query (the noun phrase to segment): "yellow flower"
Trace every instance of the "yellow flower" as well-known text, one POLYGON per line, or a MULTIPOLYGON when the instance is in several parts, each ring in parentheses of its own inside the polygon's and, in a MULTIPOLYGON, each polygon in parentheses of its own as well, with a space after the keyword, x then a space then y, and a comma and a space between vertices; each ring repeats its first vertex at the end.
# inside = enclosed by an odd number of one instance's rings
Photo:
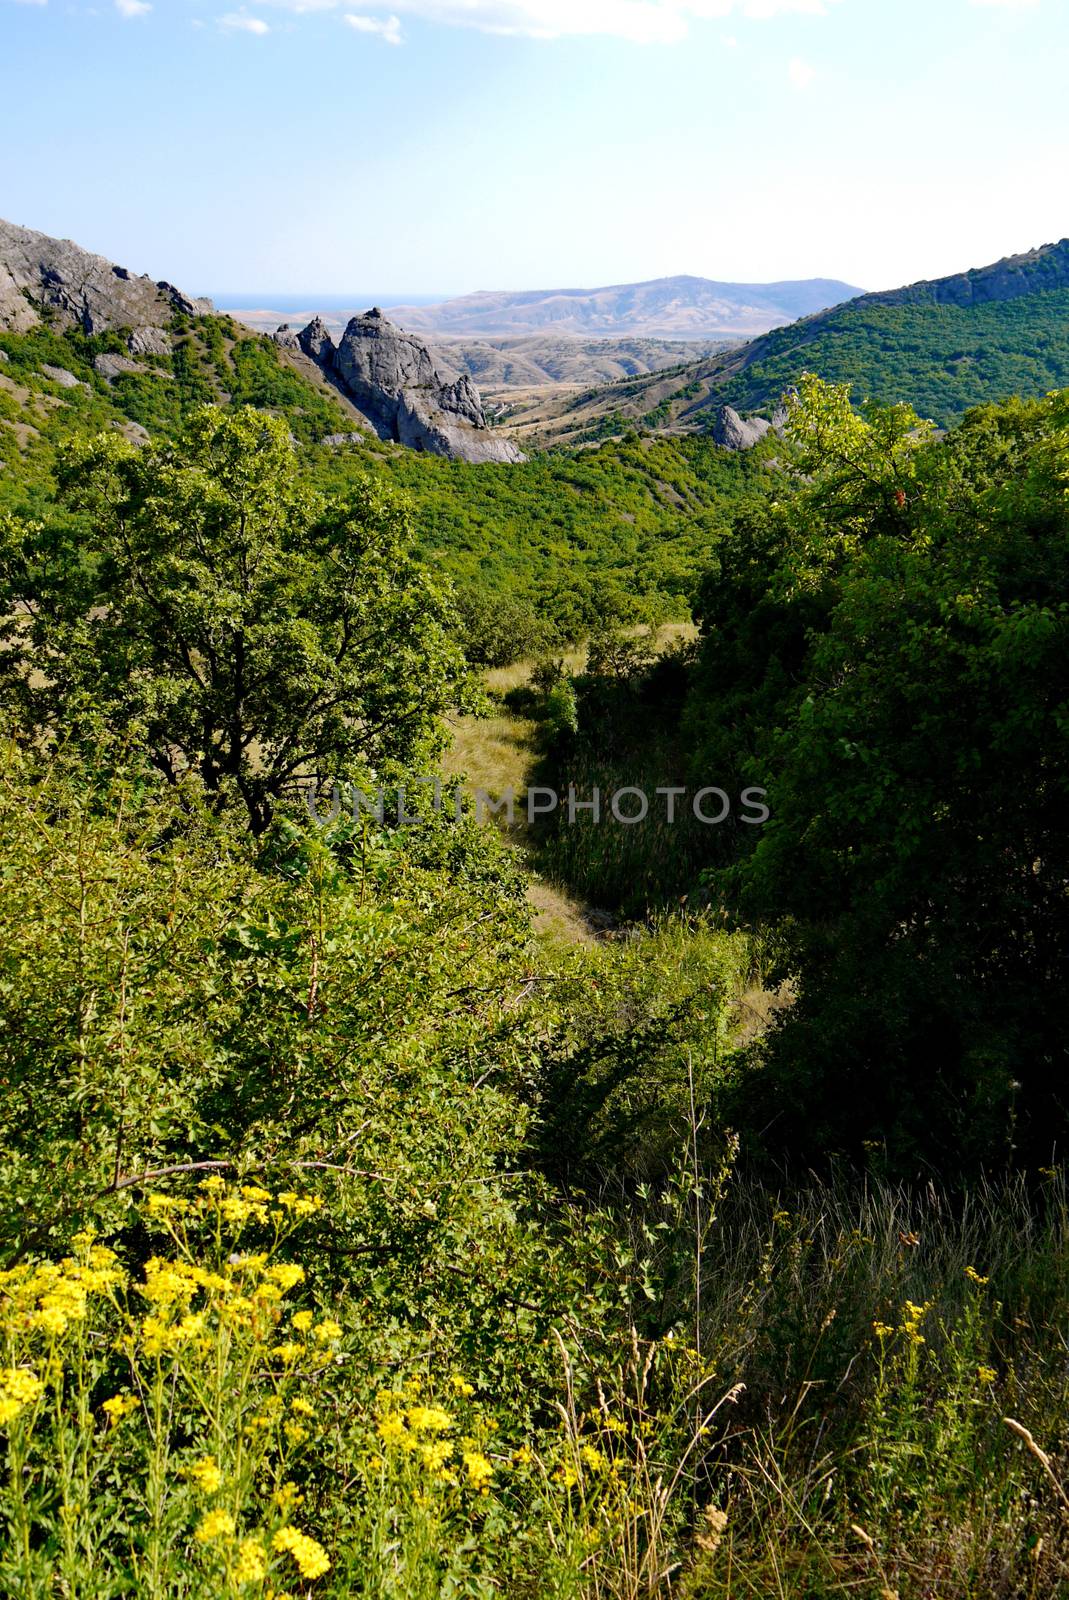
POLYGON ((459 1396, 467 1398, 472 1396, 475 1392, 474 1387, 460 1375, 454 1374, 451 1378, 450 1382, 454 1390, 459 1396))
POLYGON ((288 1551, 292 1557, 303 1577, 312 1581, 330 1569, 331 1563, 323 1547, 315 1540, 292 1527, 284 1527, 276 1532, 272 1540, 272 1547, 279 1552, 288 1551))
POLYGON ((178 1304, 188 1305, 196 1292, 197 1284, 192 1274, 178 1264, 154 1257, 147 1262, 145 1268, 145 1282, 141 1290, 142 1295, 152 1304, 167 1307, 178 1304))
POLYGON ((382 1441, 388 1445, 405 1443, 409 1436, 403 1419, 398 1413, 390 1413, 382 1418, 377 1425, 377 1432, 382 1441))
POLYGON ((409 1425, 417 1431, 443 1432, 454 1426, 453 1418, 441 1408, 416 1406, 408 1409, 406 1414, 409 1425))
POLYGON ((315 1197, 301 1197, 291 1191, 278 1194, 278 1201, 285 1209, 290 1211, 296 1216, 301 1217, 310 1215, 322 1208, 323 1203, 322 1199, 315 1197))
POLYGON ((304 1442, 309 1436, 309 1430, 302 1425, 294 1421, 288 1421, 284 1426, 284 1432, 291 1445, 296 1446, 304 1442))
POLYGON ((287 1341, 273 1348, 271 1353, 277 1356, 285 1364, 290 1364, 297 1360, 303 1352, 302 1345, 292 1341, 287 1341))
POLYGON ((257 1539, 249 1538, 241 1542, 233 1571, 234 1581, 240 1585, 262 1581, 266 1574, 266 1556, 262 1545, 257 1539))
POLYGON ((607 1459, 603 1453, 588 1442, 581 1447, 580 1454, 584 1462, 594 1471, 599 1472, 604 1470, 607 1465, 607 1459))
POLYGON ((980 1383, 987 1385, 993 1384, 996 1381, 997 1375, 996 1371, 990 1367, 985 1365, 980 1365, 977 1369, 977 1376, 980 1383))
POLYGON ((479 1493, 486 1494, 493 1475, 493 1466, 486 1456, 480 1452, 472 1450, 463 1452, 463 1462, 467 1472, 469 1482, 479 1493))
POLYGON ((439 1439, 420 1445, 420 1454, 425 1466, 432 1471, 439 1471, 451 1456, 454 1448, 452 1441, 439 1439))
POLYGON ((291 1410, 298 1414, 306 1416, 315 1416, 315 1409, 308 1401, 301 1398, 296 1398, 291 1403, 291 1410))
POLYGON ((270 1203, 272 1197, 269 1191, 254 1185, 242 1185, 241 1193, 245 1199, 258 1204, 270 1203))
POLYGON ((321 1343, 333 1342, 341 1337, 343 1329, 336 1321, 325 1319, 314 1329, 314 1338, 321 1343))
POLYGON ((224 1179, 217 1174, 213 1174, 200 1182, 198 1186, 201 1191, 207 1194, 212 1195, 225 1191, 226 1185, 224 1179))
POLYGON ((277 1263, 266 1269, 265 1276, 284 1290, 288 1290, 304 1280, 305 1274, 303 1267, 295 1263, 277 1263))
POLYGON ((215 1460, 211 1455, 200 1460, 187 1470, 187 1475, 202 1491, 208 1494, 214 1493, 221 1487, 223 1480, 223 1475, 215 1460))
POLYGON ((102 1402, 102 1409, 106 1414, 111 1425, 115 1426, 140 1406, 139 1398, 129 1395, 116 1395, 102 1402))
POLYGON ((304 1498, 295 1482, 289 1481, 276 1491, 273 1498, 278 1509, 284 1514, 294 1507, 303 1503, 304 1498))
POLYGON ((983 1286, 988 1284, 989 1278, 985 1276, 981 1276, 974 1267, 968 1266, 965 1270, 966 1277, 979 1286, 983 1286))
POLYGON ((513 1460, 516 1465, 523 1466, 530 1465, 534 1459, 533 1453, 526 1444, 519 1447, 513 1454, 513 1460))
POLYGON ((24 1408, 21 1402, 0 1395, 0 1425, 5 1425, 17 1418, 24 1408))
POLYGON ((40 1378, 33 1372, 20 1368, 11 1368, 0 1371, 0 1389, 13 1399, 24 1404, 32 1403, 42 1393, 44 1386, 40 1378))
POLYGON ((291 1319, 292 1326, 299 1332, 304 1333, 308 1331, 312 1324, 313 1320, 313 1313, 307 1310, 303 1310, 296 1313, 291 1319))
POLYGON ((218 1538, 231 1536, 235 1530, 234 1518, 226 1511, 217 1509, 209 1512, 203 1517, 195 1532, 195 1537, 199 1542, 208 1543, 218 1538))
POLYGON ((892 1337, 895 1331, 893 1327, 880 1321, 873 1322, 873 1328, 876 1335, 881 1341, 892 1337))

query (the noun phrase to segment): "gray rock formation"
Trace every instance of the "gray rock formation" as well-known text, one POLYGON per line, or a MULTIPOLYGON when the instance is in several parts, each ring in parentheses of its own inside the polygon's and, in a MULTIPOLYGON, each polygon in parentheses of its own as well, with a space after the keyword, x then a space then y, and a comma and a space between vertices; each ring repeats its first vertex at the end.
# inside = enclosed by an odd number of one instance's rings
POLYGON ((723 404, 718 410, 712 433, 714 443, 724 448, 735 451, 745 451, 756 445, 772 429, 772 424, 764 418, 757 417, 744 421, 732 407, 723 404))
POLYGON ((67 369, 42 362, 40 370, 44 376, 62 388, 68 389, 76 387, 89 387, 67 369))
POLYGON ((325 436, 320 442, 328 448, 340 448, 366 441, 367 434, 359 430, 338 433, 325 436))
POLYGON ((173 347, 170 337, 163 329, 149 326, 143 326, 133 330, 126 343, 132 355, 168 355, 173 347))
POLYGON ((150 345, 159 348, 159 336, 177 310, 195 316, 212 312, 211 301, 188 298, 169 283, 131 274, 128 270, 72 244, 0 220, 0 328, 21 333, 41 322, 41 311, 47 308, 61 324, 79 326, 88 334, 125 327, 136 331, 129 344, 136 353, 146 353, 150 345))
POLYGON ((301 349, 329 374, 373 426, 381 438, 398 442, 411 448, 466 461, 484 463, 517 463, 526 459, 514 444, 493 434, 488 427, 478 390, 466 374, 449 383, 439 372, 427 347, 418 339, 398 329, 376 308, 350 321, 337 348, 319 317, 298 335, 301 349))
POLYGON ((93 364, 96 372, 110 382, 123 374, 137 374, 170 380, 171 374, 149 368, 120 354, 102 353, 95 356, 93 364))
POLYGON ((297 336, 300 349, 326 371, 333 371, 336 353, 333 340, 326 325, 320 317, 316 316, 297 336))
POLYGON ((274 341, 279 347, 295 350, 300 348, 297 334, 292 329, 288 323, 282 323, 275 331, 272 337, 274 341))

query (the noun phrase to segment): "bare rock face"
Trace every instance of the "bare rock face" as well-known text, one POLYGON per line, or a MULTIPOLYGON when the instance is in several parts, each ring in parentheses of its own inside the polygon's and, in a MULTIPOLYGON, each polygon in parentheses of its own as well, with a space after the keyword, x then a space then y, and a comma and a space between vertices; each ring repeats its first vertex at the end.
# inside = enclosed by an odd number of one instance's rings
POLYGON ((94 359, 93 365, 96 372, 110 382, 125 374, 139 375, 170 379, 171 374, 151 369, 120 354, 100 353, 94 359))
POLYGON ((337 348, 318 317, 298 335, 301 349, 327 371, 383 438, 411 448, 470 462, 518 463, 526 459, 512 442, 494 436, 488 427, 478 390, 466 374, 449 383, 439 372, 427 347, 418 339, 392 325, 377 308, 351 320, 337 348))
POLYGON ((282 323, 276 330, 273 336, 274 343, 281 348, 296 350, 300 349, 297 333, 293 331, 288 323, 282 323))
POLYGON ((772 424, 764 418, 755 418, 744 421, 732 407, 725 405, 718 410, 712 433, 714 443, 724 448, 735 451, 744 451, 752 448, 770 431, 772 424))
POLYGON ((127 341, 128 348, 132 355, 167 355, 172 349, 171 339, 164 329, 148 326, 133 329, 127 341))
POLYGON ((297 335, 297 341, 302 352, 327 371, 333 370, 335 358, 335 347, 331 336, 324 322, 317 316, 297 335))
POLYGON ((62 388, 67 389, 79 387, 85 388, 89 387, 67 369, 42 362, 40 370, 44 376, 62 388))
POLYGON ((61 324, 80 326, 88 334, 121 327, 134 329, 129 346, 134 353, 160 353, 168 348, 163 331, 176 311, 198 316, 212 312, 211 301, 187 297, 167 282, 155 282, 146 276, 138 276, 74 245, 0 220, 0 329, 22 333, 41 321, 41 311, 48 307, 61 324))

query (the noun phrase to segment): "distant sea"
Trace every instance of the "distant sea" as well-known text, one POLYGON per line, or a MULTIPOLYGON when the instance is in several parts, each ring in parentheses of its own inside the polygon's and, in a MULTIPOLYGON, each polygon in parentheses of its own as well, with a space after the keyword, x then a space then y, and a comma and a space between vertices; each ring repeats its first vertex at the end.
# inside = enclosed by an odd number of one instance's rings
POLYGON ((426 305, 435 304, 450 297, 443 294, 413 294, 358 292, 343 295, 311 293, 304 294, 282 293, 276 294, 263 291, 209 293, 209 297, 220 311, 267 309, 285 314, 307 311, 335 311, 404 305, 426 305))

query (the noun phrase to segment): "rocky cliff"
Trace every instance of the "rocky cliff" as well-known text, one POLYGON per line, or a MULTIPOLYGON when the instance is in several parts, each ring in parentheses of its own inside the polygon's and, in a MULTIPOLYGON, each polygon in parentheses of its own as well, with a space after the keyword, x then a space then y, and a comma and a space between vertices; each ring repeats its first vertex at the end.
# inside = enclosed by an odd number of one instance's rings
MULTIPOLYGON (((316 317, 295 338, 300 350, 326 372, 373 426, 380 437, 422 451, 477 463, 517 463, 525 459, 517 447, 489 430, 477 387, 466 374, 451 381, 440 372, 425 344, 391 324, 377 307, 351 320, 336 347, 323 321, 316 317)), ((280 343, 291 344, 294 335, 285 327, 276 336, 280 343)))
POLYGON ((987 303, 1007 301, 1046 290, 1069 288, 1069 238, 1009 257, 986 266, 935 280, 925 280, 893 290, 876 292, 859 296, 850 303, 851 311, 879 305, 893 306, 943 304, 967 307, 987 303))
POLYGON ((167 328, 176 310, 199 316, 213 310, 210 300, 190 298, 168 283, 135 274, 66 240, 59 240, 0 220, 0 329, 22 333, 41 321, 45 311, 63 325, 77 324, 88 334, 121 327, 131 330, 129 343, 132 354, 158 353, 168 349, 167 328))

